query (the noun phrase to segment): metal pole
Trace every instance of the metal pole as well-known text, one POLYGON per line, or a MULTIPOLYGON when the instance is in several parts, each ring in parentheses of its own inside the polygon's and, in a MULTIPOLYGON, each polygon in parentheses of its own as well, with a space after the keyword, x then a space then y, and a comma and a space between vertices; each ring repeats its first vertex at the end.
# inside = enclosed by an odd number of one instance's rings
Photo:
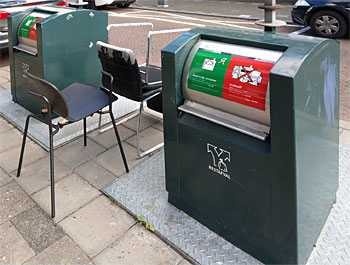
POLYGON ((158 0, 158 2, 157 6, 160 7, 168 7, 168 0, 158 0))
POLYGON ((278 20, 276 20, 276 10, 283 8, 282 6, 278 5, 276 5, 276 0, 265 0, 263 6, 259 6, 260 9, 264 9, 264 20, 255 21, 257 25, 264 26, 265 31, 275 33, 277 27, 286 25, 286 22, 278 20))

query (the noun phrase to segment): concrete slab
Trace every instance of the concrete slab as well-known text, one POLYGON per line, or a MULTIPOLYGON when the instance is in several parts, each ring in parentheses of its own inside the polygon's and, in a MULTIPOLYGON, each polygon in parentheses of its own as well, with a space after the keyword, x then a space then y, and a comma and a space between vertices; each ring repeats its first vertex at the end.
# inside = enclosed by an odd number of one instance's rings
POLYGON ((350 130, 348 130, 344 129, 340 135, 340 144, 342 144, 346 146, 350 147, 350 130))
POLYGON ((61 264, 69 265, 70 264, 78 265, 82 264, 86 265, 87 264, 93 264, 90 260, 78 246, 69 238, 66 236, 61 239, 53 244, 42 252, 24 264, 27 265, 50 264, 60 265, 61 264))
POLYGON ((0 187, 5 185, 11 181, 12 179, 1 167, 0 169, 0 187))
POLYGON ((107 248, 93 259, 93 261, 96 265, 103 264, 121 264, 125 265, 144 264, 149 264, 158 265, 169 264, 177 265, 182 260, 181 256, 152 233, 140 225, 135 225, 111 246, 107 248))
POLYGON ((339 122, 339 127, 345 129, 350 130, 350 122, 349 121, 345 121, 341 120, 339 122))
POLYGON ((95 161, 91 160, 83 164, 74 170, 77 174, 83 178, 99 190, 107 184, 111 182, 117 178, 117 177, 95 162, 95 161))
POLYGON ((28 244, 21 235, 10 222, 6 222, 0 226, 0 264, 7 264, 11 265, 16 264, 22 264, 26 261, 35 256, 34 250, 30 248, 28 244))
POLYGON ((16 182, 13 181, 0 188, 0 224, 4 223, 4 222, 8 221, 19 214, 33 207, 36 204, 32 200, 19 186, 16 182))
POLYGON ((0 133, 0 152, 3 152, 20 146, 22 142, 22 136, 19 131, 15 129, 11 129, 4 132, 0 133))
POLYGON ((41 252, 55 242, 65 236, 65 234, 60 226, 55 225, 48 215, 44 213, 40 207, 36 206, 31 208, 26 211, 21 213, 11 220, 12 223, 21 234, 28 243, 31 248, 37 253, 41 252))
MULTIPOLYGON (((7 173, 11 173, 15 170, 17 170, 20 153, 20 146, 14 148, 1 153, 0 154, 0 167, 4 169, 7 173)), ((38 160, 48 155, 49 154, 40 147, 34 143, 30 141, 26 144, 23 162, 23 166, 25 166, 38 160)))
MULTIPOLYGON (((54 219, 55 222, 59 222, 65 217, 69 215, 83 206, 101 194, 89 184, 73 173, 73 174, 67 177, 62 179, 55 184, 56 198, 56 216, 54 219)), ((50 187, 46 187, 46 188, 34 194, 33 198, 40 206, 46 213, 51 214, 50 187)))
POLYGON ((90 258, 93 257, 109 245, 129 229, 136 221, 127 213, 104 196, 102 195, 91 202, 79 210, 69 216, 59 223, 65 231, 87 254, 90 258))
POLYGON ((10 73, 2 68, 0 68, 0 77, 3 77, 8 78, 10 75, 10 73))
MULTIPOLYGON (((159 118, 144 112, 142 113, 141 124, 141 130, 143 130, 149 127, 158 122, 159 122, 160 119, 159 118)), ((137 129, 137 124, 138 116, 131 119, 124 123, 122 124, 135 132, 137 129)))
MULTIPOLYGON (((114 175, 119 176, 125 173, 125 169, 122 158, 120 153, 119 146, 116 146, 96 157, 94 160, 96 162, 103 167, 114 174, 114 175)), ((135 166, 143 160, 138 158, 136 148, 132 146, 125 142, 123 142, 123 147, 128 164, 130 170, 132 168, 135 166)))
POLYGON ((161 131, 164 131, 163 124, 163 120, 159 121, 159 122, 152 125, 152 127, 161 131))
MULTIPOLYGON (((100 133, 96 130, 88 135, 89 138, 92 139, 99 144, 104 147, 108 149, 116 145, 117 145, 117 141, 115 133, 113 128, 112 128, 107 131, 100 133)), ((135 132, 122 125, 117 126, 121 141, 123 141, 128 138, 135 134, 135 132)))
POLYGON ((84 146, 83 137, 79 139, 74 141, 58 149, 54 153, 56 158, 58 158, 71 168, 75 168, 79 166, 89 160, 95 157, 106 150, 105 148, 99 145, 93 141, 88 139, 87 146, 84 146))
POLYGON ((193 264, 188 261, 189 260, 184 259, 177 265, 190 265, 193 264))
MULTIPOLYGON (((147 129, 143 130, 140 134, 140 148, 143 152, 163 142, 163 132, 152 127, 148 127, 147 129)), ((137 147, 137 139, 136 135, 135 135, 130 138, 125 141, 135 147, 137 147)))
MULTIPOLYGON (((49 155, 43 158, 22 168, 21 175, 18 179, 16 176, 18 170, 13 171, 12 174, 21 187, 30 195, 50 185, 50 168, 49 155)), ((72 173, 72 171, 69 167, 55 157, 54 162, 55 182, 66 176, 72 173)))
POLYGON ((1 133, 14 128, 12 125, 0 116, 0 133, 1 133))

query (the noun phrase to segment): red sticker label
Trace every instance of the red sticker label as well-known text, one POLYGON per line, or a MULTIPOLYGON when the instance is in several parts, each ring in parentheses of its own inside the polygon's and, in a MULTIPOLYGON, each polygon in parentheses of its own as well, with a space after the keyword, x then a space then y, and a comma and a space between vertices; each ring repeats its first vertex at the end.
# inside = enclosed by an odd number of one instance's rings
POLYGON ((265 62, 233 56, 227 69, 224 81, 222 98, 228 100, 264 111, 265 111, 266 96, 269 79, 269 73, 274 64, 272 63, 265 62))
POLYGON ((43 19, 41 18, 37 18, 35 22, 33 24, 30 30, 28 38, 35 41, 37 40, 36 27, 36 23, 41 20, 43 19))

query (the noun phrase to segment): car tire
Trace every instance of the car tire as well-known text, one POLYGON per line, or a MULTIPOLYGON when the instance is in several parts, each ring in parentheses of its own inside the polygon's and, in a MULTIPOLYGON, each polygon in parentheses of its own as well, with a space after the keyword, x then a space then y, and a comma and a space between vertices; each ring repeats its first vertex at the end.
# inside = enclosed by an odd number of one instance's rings
POLYGON ((346 34, 348 30, 348 26, 346 20, 343 16, 336 12, 331 10, 324 10, 317 12, 311 17, 310 22, 310 26, 311 28, 317 36, 329 38, 341 38, 346 34))
POLYGON ((126 3, 124 4, 117 4, 117 7, 120 8, 126 8, 130 6, 130 3, 126 3))
POLYGON ((95 0, 90 0, 86 1, 89 3, 85 6, 89 9, 97 10, 95 9, 97 9, 95 4, 95 0))

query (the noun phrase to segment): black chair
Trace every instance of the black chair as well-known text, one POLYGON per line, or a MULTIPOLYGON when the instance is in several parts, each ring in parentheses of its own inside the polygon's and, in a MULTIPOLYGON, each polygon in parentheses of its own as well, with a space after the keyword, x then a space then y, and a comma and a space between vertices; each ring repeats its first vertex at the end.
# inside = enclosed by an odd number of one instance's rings
POLYGON ((49 129, 50 161, 51 199, 51 217, 55 218, 55 209, 54 164, 53 136, 64 126, 78 121, 83 119, 84 135, 84 146, 87 146, 86 127, 86 118, 93 115, 94 113, 105 114, 109 113, 111 118, 126 171, 129 172, 128 166, 112 111, 112 103, 118 99, 112 93, 112 91, 109 91, 89 85, 80 83, 74 83, 65 88, 64 90, 60 91, 52 84, 29 73, 24 73, 28 81, 31 89, 28 93, 32 95, 45 107, 40 114, 36 115, 31 114, 27 116, 24 132, 17 174, 17 178, 20 176, 24 152, 30 117, 38 120, 48 125, 49 129), (52 112, 64 118, 56 124, 52 124, 52 112), (108 111, 101 111, 105 106, 109 106, 108 111))
POLYGON ((102 70, 103 76, 102 78, 103 86, 122 96, 140 103, 139 113, 137 127, 137 153, 140 158, 163 146, 163 143, 160 144, 140 154, 140 137, 141 117, 144 105, 144 102, 157 97, 161 101, 162 81, 161 68, 156 66, 146 64, 146 65, 139 66, 136 58, 132 50, 118 47, 98 41, 97 44, 98 55, 102 64, 103 72, 102 70))

